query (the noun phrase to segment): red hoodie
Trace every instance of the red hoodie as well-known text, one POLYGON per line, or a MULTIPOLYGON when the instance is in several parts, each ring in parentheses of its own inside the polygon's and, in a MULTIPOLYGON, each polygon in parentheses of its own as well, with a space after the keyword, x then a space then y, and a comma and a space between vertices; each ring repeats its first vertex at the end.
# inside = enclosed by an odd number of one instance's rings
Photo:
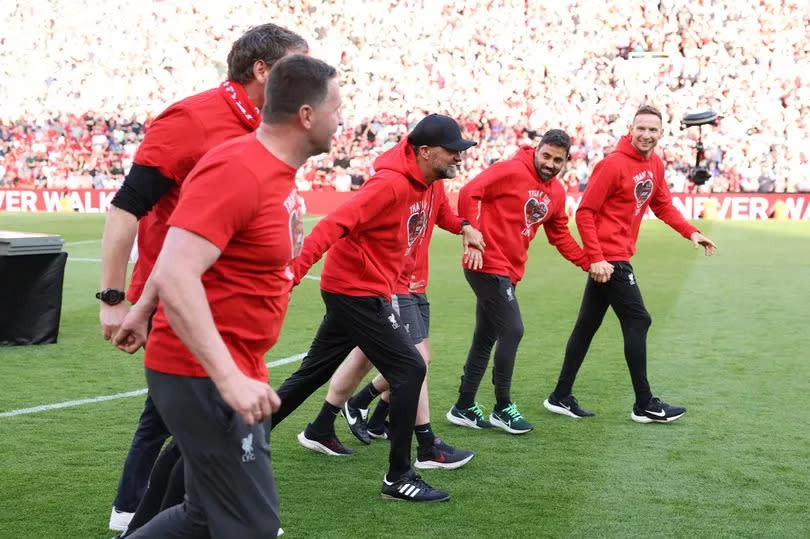
POLYGON ((443 180, 432 182, 424 196, 427 213, 427 225, 417 246, 406 259, 404 269, 393 292, 397 294, 424 293, 427 286, 429 269, 429 245, 435 225, 454 234, 461 234, 461 218, 455 214, 447 197, 443 180))
POLYGON ((664 178, 664 167, 661 158, 653 152, 647 159, 632 146, 630 135, 625 135, 620 140, 615 150, 596 165, 587 185, 576 214, 576 223, 590 263, 601 261, 629 261, 636 250, 635 245, 643 216, 649 206, 657 217, 688 239, 697 229, 686 221, 678 210, 672 205, 670 192, 664 178))
POLYGON ((528 248, 541 223, 550 244, 554 245, 565 258, 586 271, 589 267, 585 254, 570 234, 565 207, 565 192, 560 182, 554 179, 543 182, 536 171, 534 163, 534 147, 522 146, 511 159, 496 163, 484 171, 462 188, 459 194, 459 214, 468 220, 482 232, 486 245, 481 273, 509 276, 514 285, 521 280, 524 274, 528 248))
POLYGON ((418 167, 415 154, 405 138, 398 145, 378 157, 374 163, 375 173, 354 196, 320 221, 305 239, 301 254, 294 262, 295 282, 300 281, 312 265, 318 261, 326 250, 330 249, 321 276, 321 289, 328 292, 352 296, 382 296, 390 299, 404 265, 405 260, 417 246, 427 222, 424 194, 428 187, 418 167))

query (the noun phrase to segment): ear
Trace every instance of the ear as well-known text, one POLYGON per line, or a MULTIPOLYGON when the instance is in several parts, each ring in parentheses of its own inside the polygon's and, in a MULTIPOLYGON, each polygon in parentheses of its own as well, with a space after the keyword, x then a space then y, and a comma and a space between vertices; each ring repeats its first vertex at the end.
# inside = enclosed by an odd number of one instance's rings
POLYGON ((309 129, 312 127, 314 119, 314 111, 310 104, 305 104, 300 107, 298 112, 299 120, 301 124, 305 129, 309 129))
POLYGON ((266 81, 269 75, 270 70, 270 66, 262 60, 256 60, 253 65, 252 70, 253 75, 256 80, 263 85, 266 81))

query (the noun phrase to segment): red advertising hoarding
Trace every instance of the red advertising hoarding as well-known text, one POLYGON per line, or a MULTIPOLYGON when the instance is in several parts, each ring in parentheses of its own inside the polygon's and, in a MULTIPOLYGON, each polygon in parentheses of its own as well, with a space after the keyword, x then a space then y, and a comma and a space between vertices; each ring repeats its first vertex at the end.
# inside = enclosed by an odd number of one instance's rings
MULTIPOLYGON (((710 218, 721 220, 758 220, 772 218, 774 214, 788 220, 810 221, 810 194, 781 193, 777 194, 752 194, 740 193, 718 194, 679 194, 673 194, 673 203, 687 219, 710 218)), ((116 190, 97 190, 91 189, 69 190, 0 188, 0 211, 19 212, 57 212, 106 213, 109 208, 116 190)), ((309 214, 325 214, 350 198, 353 193, 339 193, 331 191, 311 191, 302 193, 309 214)), ((567 196, 568 212, 572 215, 579 203, 581 194, 567 196)), ((451 203, 455 206, 458 193, 448 193, 451 203)))

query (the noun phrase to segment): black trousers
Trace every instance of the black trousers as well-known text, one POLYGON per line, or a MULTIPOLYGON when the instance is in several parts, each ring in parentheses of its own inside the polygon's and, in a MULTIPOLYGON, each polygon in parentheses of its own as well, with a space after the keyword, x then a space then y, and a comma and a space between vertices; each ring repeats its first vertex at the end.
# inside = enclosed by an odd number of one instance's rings
POLYGON ((134 512, 138 506, 146 490, 150 473, 164 443, 169 436, 169 432, 152 400, 151 396, 147 396, 145 403, 124 464, 114 503, 116 509, 126 512, 134 512))
POLYGON ((464 274, 476 297, 476 323, 472 341, 461 379, 459 403, 467 407, 471 405, 488 365, 492 348, 497 343, 495 353, 492 379, 498 403, 507 403, 511 401, 511 384, 517 350, 524 332, 524 327, 514 287, 509 277, 465 270, 464 274))
POLYGON ((645 307, 632 267, 628 262, 616 261, 611 279, 606 283, 599 283, 588 277, 577 321, 567 344, 564 361, 557 385, 554 391, 555 397, 564 398, 571 394, 576 375, 585 357, 593 337, 600 326, 608 307, 612 307, 620 322, 624 340, 624 352, 636 397, 636 405, 645 406, 652 397, 646 370, 646 336, 651 323, 651 318, 645 307))
POLYGON ((271 466, 270 449, 265 432, 269 425, 262 423, 246 426, 239 415, 226 404, 210 379, 169 375, 147 369, 146 373, 149 389, 183 456, 186 493, 184 502, 163 511, 132 534, 132 538, 260 538, 275 537, 279 526, 279 504, 271 466))
MULTIPOLYGON (((164 443, 170 434, 150 396, 148 395, 127 455, 124 464, 113 505, 120 511, 129 512, 135 512, 146 491, 151 471, 164 443)), ((153 312, 148 321, 147 331, 151 332, 153 312)))
POLYGON ((123 537, 128 537, 151 520, 156 515, 161 511, 183 502, 185 492, 183 459, 176 441, 172 439, 163 449, 157 458, 151 472, 147 489, 136 510, 123 537))
POLYGON ((390 384, 391 398, 390 426, 391 440, 388 478, 395 480, 411 469, 411 445, 420 389, 426 372, 425 364, 412 342, 402 322, 387 299, 380 297, 355 297, 322 291, 326 313, 309 350, 300 367, 278 389, 282 407, 272 417, 273 428, 291 413, 315 391, 327 382, 355 345, 362 349, 370 361, 390 384))

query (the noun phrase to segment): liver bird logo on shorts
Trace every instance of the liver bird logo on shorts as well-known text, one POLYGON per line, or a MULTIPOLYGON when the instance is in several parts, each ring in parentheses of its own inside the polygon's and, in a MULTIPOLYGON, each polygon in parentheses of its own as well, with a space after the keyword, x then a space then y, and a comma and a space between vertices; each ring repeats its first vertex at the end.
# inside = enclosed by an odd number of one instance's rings
POLYGON ((532 196, 525 204, 524 208, 526 228, 522 232, 523 235, 528 236, 530 235, 532 226, 541 222, 545 219, 548 214, 549 208, 546 201, 539 201, 532 196))

